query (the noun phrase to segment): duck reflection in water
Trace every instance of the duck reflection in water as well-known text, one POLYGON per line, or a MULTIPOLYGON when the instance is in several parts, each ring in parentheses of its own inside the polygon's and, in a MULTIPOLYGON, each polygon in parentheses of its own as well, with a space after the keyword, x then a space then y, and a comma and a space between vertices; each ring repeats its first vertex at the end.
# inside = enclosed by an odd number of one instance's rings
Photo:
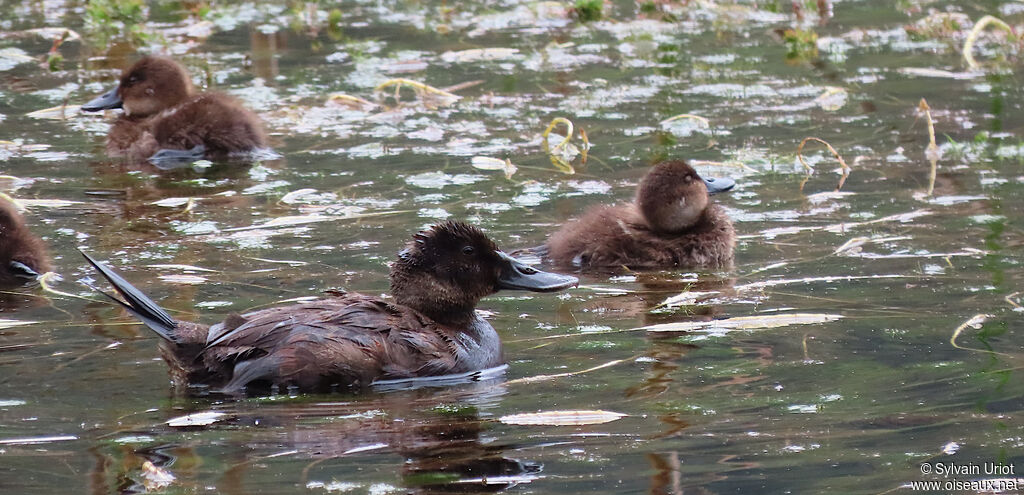
MULTIPOLYGON (((207 486, 212 474, 218 494, 248 494, 257 486, 265 489, 303 487, 319 491, 345 488, 358 489, 386 483, 403 488, 403 493, 492 493, 539 478, 542 464, 510 456, 518 447, 486 438, 487 424, 477 413, 494 407, 506 392, 499 376, 488 380, 440 388, 423 388, 364 395, 351 402, 235 402, 220 410, 230 418, 209 426, 193 428, 186 432, 165 430, 146 434, 184 438, 182 442, 140 449, 98 446, 92 450, 96 458, 92 493, 140 493, 146 490, 146 472, 156 468, 176 477, 173 484, 183 488, 207 486), (201 431, 203 439, 216 435, 220 430, 225 438, 197 450, 189 439, 201 431), (381 478, 382 473, 397 472, 394 482, 381 478), (216 456, 219 462, 209 462, 203 456, 216 456), (239 435, 239 426, 244 426, 245 435, 239 435), (202 472, 213 467, 217 473, 202 472), (143 467, 147 460, 154 467, 143 467)), ((174 417, 185 413, 177 409, 166 414, 174 417)))

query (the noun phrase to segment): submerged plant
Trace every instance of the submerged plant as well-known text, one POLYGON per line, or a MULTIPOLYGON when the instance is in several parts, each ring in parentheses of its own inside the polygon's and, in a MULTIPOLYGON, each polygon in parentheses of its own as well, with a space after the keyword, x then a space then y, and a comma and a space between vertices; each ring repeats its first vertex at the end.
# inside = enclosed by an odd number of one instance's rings
POLYGON ((808 62, 818 57, 818 50, 817 45, 818 35, 814 30, 794 29, 787 29, 782 34, 783 41, 786 46, 786 58, 787 62, 793 62, 797 63, 808 62))
POLYGON ((582 22, 588 22, 600 20, 603 16, 604 0, 576 0, 572 11, 577 18, 582 22))
POLYGON ((147 41, 151 35, 145 31, 143 24, 148 16, 144 0, 91 0, 86 3, 85 14, 86 28, 95 35, 93 42, 98 45, 105 45, 112 38, 124 36, 129 38, 133 42, 147 41))

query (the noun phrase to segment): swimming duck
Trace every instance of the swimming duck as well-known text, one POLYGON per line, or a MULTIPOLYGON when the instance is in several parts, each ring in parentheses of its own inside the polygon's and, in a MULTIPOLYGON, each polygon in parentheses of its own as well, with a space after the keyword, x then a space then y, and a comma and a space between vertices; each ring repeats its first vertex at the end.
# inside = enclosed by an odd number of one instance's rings
POLYGON ((25 224, 23 217, 18 211, 15 204, 3 197, 0 201, 0 288, 13 288, 37 281, 41 274, 48 272, 51 268, 45 245, 42 240, 31 232, 25 224))
POLYGON ((114 123, 109 132, 106 145, 108 153, 113 156, 124 156, 131 160, 148 160, 162 168, 173 168, 202 158, 221 159, 231 154, 252 152, 268 145, 261 120, 231 96, 216 92, 196 93, 185 67, 166 57, 146 56, 123 72, 118 86, 82 106, 81 110, 90 112, 111 109, 124 108, 124 113, 114 123))
POLYGON ((538 271, 501 252, 481 230, 462 222, 447 222, 417 233, 390 267, 392 300, 354 293, 293 305, 274 307, 232 316, 213 326, 178 321, 113 271, 83 252, 87 260, 111 283, 124 300, 104 292, 162 337, 162 352, 176 384, 209 385, 227 393, 240 393, 247 387, 266 389, 268 385, 309 392, 365 388, 377 380, 446 375, 478 371, 503 364, 500 338, 492 326, 475 313, 475 306, 481 298, 503 289, 545 292, 562 290, 579 283, 575 277, 538 271))
POLYGON ((634 269, 683 267, 721 268, 731 266, 736 238, 732 222, 720 206, 711 201, 709 195, 731 189, 736 183, 728 178, 702 179, 692 167, 682 160, 664 161, 653 167, 639 184, 634 202, 612 206, 603 205, 590 208, 582 217, 565 225, 551 236, 545 245, 535 251, 558 264, 586 269, 629 267, 634 269))

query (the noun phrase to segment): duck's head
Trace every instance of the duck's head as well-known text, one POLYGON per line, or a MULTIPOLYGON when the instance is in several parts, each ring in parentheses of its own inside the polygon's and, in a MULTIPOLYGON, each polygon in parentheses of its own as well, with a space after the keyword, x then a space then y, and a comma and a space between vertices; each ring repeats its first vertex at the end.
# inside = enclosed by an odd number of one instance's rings
POLYGON ((664 233, 677 233, 687 230, 697 223, 710 203, 709 195, 729 190, 736 184, 734 180, 726 178, 702 179, 693 168, 682 160, 659 162, 642 180, 637 191, 636 204, 652 229, 664 233))
POLYGON ((109 109, 123 108, 126 115, 138 117, 149 116, 180 104, 193 94, 193 86, 186 70, 175 61, 164 57, 146 56, 123 72, 118 86, 82 106, 82 111, 99 111, 109 109))
POLYGON ((18 286, 37 281, 40 275, 50 270, 49 260, 43 242, 28 229, 15 204, 5 198, 0 198, 0 286, 7 287, 18 286))
POLYGON ((391 268, 391 290, 398 303, 411 307, 442 323, 458 323, 472 317, 473 310, 480 299, 503 289, 542 292, 558 291, 579 284, 576 277, 539 271, 516 260, 498 249, 494 242, 476 227, 461 222, 449 221, 417 233, 401 252, 391 268))

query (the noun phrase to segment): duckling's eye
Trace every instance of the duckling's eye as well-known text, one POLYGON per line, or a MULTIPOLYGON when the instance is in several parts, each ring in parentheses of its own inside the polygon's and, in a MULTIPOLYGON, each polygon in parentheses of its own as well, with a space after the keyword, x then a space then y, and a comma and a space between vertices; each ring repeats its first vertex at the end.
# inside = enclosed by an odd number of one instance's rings
POLYGON ((462 248, 462 250, 463 254, 468 255, 472 255, 476 252, 473 246, 466 246, 462 248))

